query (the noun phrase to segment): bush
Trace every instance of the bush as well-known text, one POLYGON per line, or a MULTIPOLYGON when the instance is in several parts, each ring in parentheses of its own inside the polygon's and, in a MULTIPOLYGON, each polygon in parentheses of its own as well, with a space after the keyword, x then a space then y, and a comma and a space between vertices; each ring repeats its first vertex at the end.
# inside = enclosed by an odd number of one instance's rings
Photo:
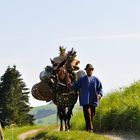
MULTIPOLYGON (((131 85, 129 87, 125 87, 118 90, 112 92, 108 94, 101 99, 99 107, 96 108, 96 114, 94 118, 94 125, 96 130, 105 131, 111 130, 124 131, 129 131, 139 133, 138 131, 140 130, 140 81, 136 81, 138 82, 135 82, 131 85)), ((74 129, 84 129, 85 125, 84 118, 82 112, 81 110, 81 112, 77 112, 72 120, 72 125, 74 129)))

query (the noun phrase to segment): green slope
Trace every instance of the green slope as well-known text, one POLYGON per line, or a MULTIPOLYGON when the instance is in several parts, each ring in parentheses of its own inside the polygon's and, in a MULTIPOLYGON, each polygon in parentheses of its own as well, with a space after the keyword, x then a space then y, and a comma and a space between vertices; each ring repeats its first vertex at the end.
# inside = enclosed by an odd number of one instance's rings
POLYGON ((38 110, 43 110, 44 109, 48 110, 49 109, 56 110, 56 104, 55 106, 52 102, 50 103, 42 106, 34 107, 33 107, 29 113, 34 115, 35 114, 36 114, 38 110))
MULTIPOLYGON (((140 81, 139 81, 132 83, 130 86, 119 89, 107 94, 100 100, 100 104, 98 108, 97 106, 96 113, 94 119, 94 126, 96 130, 105 131, 116 131, 131 132, 140 134, 139 131, 140 133, 140 81)), ((82 130, 85 128, 85 124, 83 115, 82 110, 81 111, 77 111, 72 119, 72 127, 74 127, 74 129, 78 129, 82 130)))
MULTIPOLYGON (((33 115, 34 115, 35 120, 34 123, 37 124, 42 124, 40 125, 47 124, 57 124, 57 121, 59 121, 57 118, 57 110, 56 105, 51 102, 52 103, 50 103, 46 105, 36 107, 32 108, 30 112, 29 113, 33 115)), ((73 110, 73 117, 75 113, 78 109, 79 111, 79 105, 78 101, 75 105, 74 109, 73 110)))
POLYGON ((49 104, 42 106, 32 108, 30 112, 29 113, 33 115, 34 115, 35 120, 34 123, 37 124, 56 124, 56 114, 57 112, 56 105, 52 104, 54 103, 49 103, 49 104))

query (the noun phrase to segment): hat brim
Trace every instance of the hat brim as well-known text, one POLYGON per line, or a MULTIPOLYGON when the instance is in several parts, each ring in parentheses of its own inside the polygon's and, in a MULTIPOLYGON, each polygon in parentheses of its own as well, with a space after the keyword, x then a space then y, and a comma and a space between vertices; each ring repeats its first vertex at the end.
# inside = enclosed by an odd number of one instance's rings
POLYGON ((85 70, 89 69, 94 70, 94 68, 92 68, 89 67, 84 69, 85 70))

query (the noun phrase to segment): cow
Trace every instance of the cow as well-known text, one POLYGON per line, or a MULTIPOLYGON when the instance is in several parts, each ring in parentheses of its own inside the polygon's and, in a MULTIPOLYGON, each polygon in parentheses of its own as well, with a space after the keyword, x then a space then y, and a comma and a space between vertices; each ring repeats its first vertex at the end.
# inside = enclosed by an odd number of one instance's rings
POLYGON ((66 131, 70 129, 70 121, 73 109, 78 97, 78 93, 72 90, 69 85, 71 85, 76 79, 76 75, 74 71, 79 69, 79 65, 80 61, 79 62, 76 58, 75 60, 76 53, 73 49, 72 50, 67 53, 67 55, 65 52, 65 55, 57 57, 54 60, 50 59, 52 64, 52 66, 47 66, 44 71, 43 70, 40 74, 40 80, 42 81, 36 84, 32 87, 32 92, 31 92, 34 98, 48 102, 52 100, 53 102, 57 107, 57 113, 60 120, 60 131, 64 130, 63 127, 63 120, 64 122, 66 131))
POLYGON ((71 59, 69 59, 74 53, 72 49, 67 55, 66 59, 59 63, 55 63, 52 59, 51 61, 53 66, 52 77, 51 75, 52 86, 51 86, 53 90, 54 96, 52 99, 52 100, 57 107, 57 113, 60 120, 60 131, 64 130, 63 129, 63 122, 64 120, 65 127, 65 131, 70 130, 70 121, 72 113, 72 111, 76 102, 77 102, 78 94, 78 93, 72 90, 69 85, 70 85, 76 80, 75 75, 70 69, 71 65, 72 66, 69 60, 71 59))

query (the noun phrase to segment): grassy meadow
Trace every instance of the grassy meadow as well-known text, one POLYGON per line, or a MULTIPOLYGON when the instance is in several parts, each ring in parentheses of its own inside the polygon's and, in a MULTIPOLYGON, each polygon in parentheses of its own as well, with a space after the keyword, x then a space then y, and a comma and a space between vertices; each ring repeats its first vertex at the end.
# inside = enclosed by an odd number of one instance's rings
POLYGON ((33 139, 37 140, 35 139, 40 140, 110 140, 109 138, 103 135, 92 133, 84 131, 76 130, 72 130, 68 132, 64 131, 58 131, 58 126, 53 126, 55 125, 51 126, 50 126, 47 131, 43 131, 39 133, 34 137, 30 137, 25 140, 31 140, 31 138, 35 138, 33 139))
POLYGON ((9 128, 8 126, 4 129, 3 130, 4 136, 4 140, 19 140, 18 138, 18 134, 19 136, 20 134, 30 130, 42 128, 42 126, 38 125, 33 126, 29 126, 17 127, 13 125, 12 124, 9 128))
MULTIPOLYGON (((97 132, 98 131, 105 132, 110 131, 114 131, 131 132, 139 134, 140 130, 140 81, 136 81, 138 82, 135 82, 128 87, 125 87, 108 94, 101 99, 100 104, 97 108, 96 110, 96 114, 94 120, 94 126, 97 132)), ((78 130, 78 129, 83 130, 85 127, 82 110, 77 112, 76 113, 72 119, 72 128, 78 130)))
POLYGON ((34 138, 36 140, 94 140, 110 140, 110 139, 103 135, 92 133, 91 133, 84 131, 76 130, 72 130, 68 132, 63 131, 63 132, 58 131, 58 127, 57 125, 53 125, 47 126, 35 125, 37 126, 31 126, 17 127, 5 128, 4 132, 4 136, 5 140, 19 140, 18 136, 21 134, 30 130, 33 130, 38 129, 39 131, 33 137, 33 134, 30 134, 26 140, 30 140, 34 138))
MULTIPOLYGON (((95 133, 89 133, 85 131, 85 125, 83 113, 81 108, 80 107, 75 109, 71 120, 71 126, 72 130, 69 132, 59 132, 58 130, 58 126, 52 125, 53 124, 47 125, 46 124, 45 129, 38 133, 35 137, 36 139, 41 140, 73 140, 77 139, 82 140, 93 140, 91 139, 98 140, 106 140, 110 138, 107 138, 103 135, 99 135, 99 133, 121 132, 128 133, 138 134, 139 136, 140 128, 140 81, 139 81, 132 83, 129 87, 125 87, 112 92, 106 95, 101 99, 100 104, 97 108, 96 110, 96 114, 94 118, 94 121, 95 133)), ((18 140, 17 137, 19 134, 32 129, 36 129, 44 127, 45 126, 36 125, 36 126, 14 127, 15 126, 8 128, 7 126, 4 130, 4 132, 5 140, 18 140)), ((55 116, 49 116, 51 121, 51 119, 55 116)), ((31 138, 31 137, 27 139, 28 140, 32 139, 31 138)))

